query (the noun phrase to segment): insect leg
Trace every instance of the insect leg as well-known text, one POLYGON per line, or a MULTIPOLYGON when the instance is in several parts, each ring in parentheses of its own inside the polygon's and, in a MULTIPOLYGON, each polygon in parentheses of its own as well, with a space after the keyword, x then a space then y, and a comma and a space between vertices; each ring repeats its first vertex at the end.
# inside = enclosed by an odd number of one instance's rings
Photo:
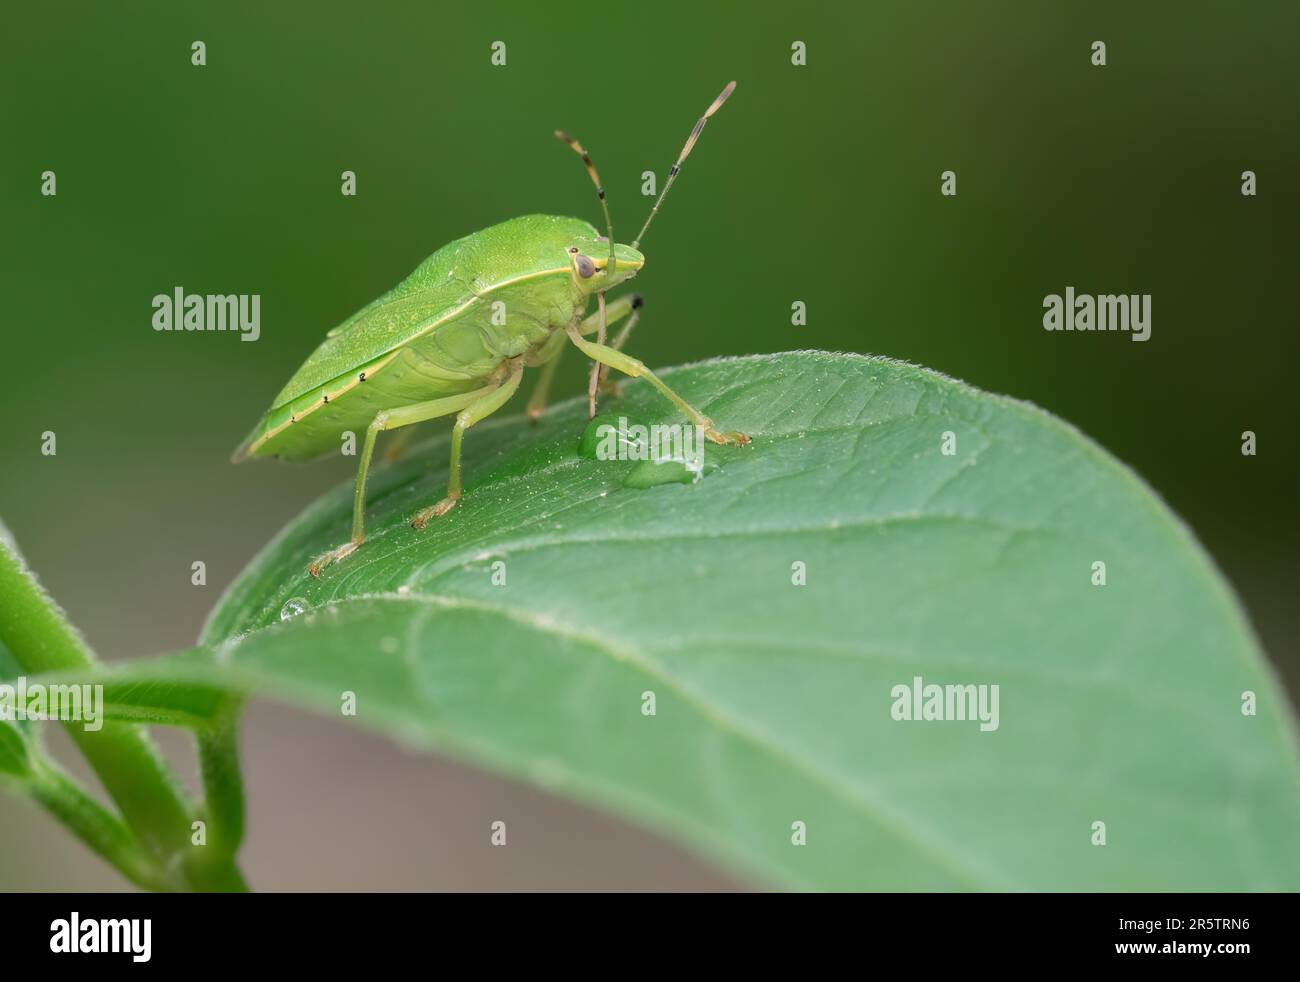
POLYGON ((541 365, 541 371, 527 406, 527 416, 533 423, 539 420, 544 411, 550 387, 564 349, 565 334, 557 330, 539 347, 533 359, 526 359, 526 365, 541 365))
MULTIPOLYGON (((622 350, 639 319, 643 300, 640 295, 634 295, 631 299, 631 314, 626 323, 615 337, 610 347, 617 351, 622 350)), ((607 378, 610 367, 603 365, 601 368, 599 382, 601 390, 617 398, 621 395, 622 383, 608 383, 607 378)))
MULTIPOLYGON (((643 305, 643 300, 640 295, 632 297, 631 308, 631 315, 626 323, 615 337, 610 346, 617 351, 621 351, 640 317, 640 310, 643 305)), ((602 371, 602 381, 606 373, 602 371)))
MULTIPOLYGON (((540 346, 531 358, 527 358, 525 364, 529 366, 542 365, 541 371, 527 406, 527 415, 531 421, 536 422, 544 412, 549 392, 567 337, 564 332, 558 330, 540 346)), ((616 347, 624 342, 643 302, 640 295, 624 295, 608 303, 606 307, 607 324, 613 324, 631 314, 631 320, 615 340, 616 347)), ((599 312, 581 320, 579 327, 582 334, 587 335, 596 332, 599 327, 599 312)), ((604 372, 600 380, 604 386, 604 372)))
MULTIPOLYGON (((638 310, 643 305, 643 298, 638 294, 620 296, 607 304, 606 313, 607 324, 613 324, 619 321, 638 310)), ((599 311, 580 321, 579 329, 581 334, 585 336, 595 333, 599 327, 599 311)))
MULTIPOLYGON (((607 323, 607 309, 604 292, 603 291, 596 294, 598 304, 596 342, 600 346, 604 346, 606 341, 607 323)), ((596 398, 601 369, 601 365, 597 362, 593 362, 590 369, 588 389, 589 417, 594 418, 596 414, 596 398)))
POLYGON ((310 574, 317 577, 328 564, 344 559, 358 548, 365 540, 364 518, 366 481, 378 434, 383 431, 442 416, 455 412, 496 391, 497 386, 489 386, 465 393, 391 410, 380 411, 368 426, 360 458, 354 496, 352 534, 349 542, 318 557, 309 567, 310 574))
POLYGON ((497 387, 483 394, 476 400, 459 412, 452 433, 450 471, 447 496, 435 505, 420 511, 411 519, 411 525, 416 528, 423 528, 430 518, 443 516, 454 507, 461 496, 461 453, 464 434, 467 429, 502 407, 513 396, 519 385, 523 370, 523 362, 521 358, 513 365, 510 376, 497 387))
MULTIPOLYGON (((606 323, 612 324, 630 315, 628 322, 616 337, 612 345, 617 351, 621 348, 639 318, 639 311, 643 304, 643 298, 639 293, 619 297, 607 305, 606 323)), ((593 373, 599 367, 599 390, 618 395, 620 387, 607 385, 608 366, 601 366, 597 363, 593 367, 593 373)), ((580 330, 584 336, 599 331, 599 311, 581 321, 580 330)), ((597 343, 604 343, 598 332, 597 343)))
POLYGON ((691 422, 703 428, 706 438, 718 444, 735 443, 742 445, 749 443, 751 438, 741 433, 719 431, 710 419, 687 402, 660 379, 639 360, 605 345, 598 344, 588 341, 581 336, 578 328, 575 324, 568 329, 568 335, 575 345, 585 354, 600 364, 606 365, 634 378, 644 378, 683 412, 691 422))

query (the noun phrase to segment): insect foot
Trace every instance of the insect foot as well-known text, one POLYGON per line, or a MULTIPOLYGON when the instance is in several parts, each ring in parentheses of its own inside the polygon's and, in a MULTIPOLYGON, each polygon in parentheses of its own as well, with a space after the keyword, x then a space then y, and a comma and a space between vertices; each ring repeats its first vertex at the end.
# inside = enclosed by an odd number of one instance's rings
POLYGON ((423 529, 431 518, 443 516, 455 507, 461 495, 450 495, 431 507, 423 509, 414 516, 410 523, 413 528, 423 529))
POLYGON ((751 443, 751 438, 745 434, 738 432, 726 432, 718 430, 710 424, 705 427, 704 434, 706 438, 712 442, 723 445, 733 443, 739 446, 744 446, 751 443))
POLYGON ((318 577, 323 569, 332 563, 340 561, 354 552, 361 543, 355 542, 349 542, 320 556, 308 566, 308 571, 314 577, 318 577))

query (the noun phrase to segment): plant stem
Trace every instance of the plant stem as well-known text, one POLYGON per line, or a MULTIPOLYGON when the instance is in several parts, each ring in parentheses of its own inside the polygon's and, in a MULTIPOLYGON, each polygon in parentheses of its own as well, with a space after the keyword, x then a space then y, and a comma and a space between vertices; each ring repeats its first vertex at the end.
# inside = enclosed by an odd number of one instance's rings
POLYGON ((48 761, 32 760, 33 769, 22 785, 32 797, 60 820, 92 849, 136 885, 149 890, 175 890, 175 885, 166 883, 160 875, 153 857, 144 852, 129 828, 48 761))
MULTIPOLYGON (((149 736, 131 723, 105 723, 100 731, 88 732, 79 721, 66 721, 68 731, 123 816, 125 824, 158 870, 168 869, 174 859, 190 849, 191 824, 195 810, 149 736)), ((90 668, 96 660, 91 650, 2 535, 0 538, 0 639, 23 671, 32 674, 90 668)), ((36 788, 38 798, 102 855, 104 848, 118 849, 118 833, 108 832, 99 820, 90 821, 85 805, 89 798, 74 799, 57 781, 36 788)), ((230 889, 233 881, 243 883, 228 856, 223 864, 195 864, 189 885, 197 889, 230 889), (213 882, 204 879, 207 873, 217 877, 213 882)))
POLYGON ((210 721, 197 731, 198 751, 208 826, 208 850, 224 858, 233 857, 241 844, 244 832, 244 798, 237 739, 239 715, 242 709, 242 699, 232 698, 222 704, 210 721))

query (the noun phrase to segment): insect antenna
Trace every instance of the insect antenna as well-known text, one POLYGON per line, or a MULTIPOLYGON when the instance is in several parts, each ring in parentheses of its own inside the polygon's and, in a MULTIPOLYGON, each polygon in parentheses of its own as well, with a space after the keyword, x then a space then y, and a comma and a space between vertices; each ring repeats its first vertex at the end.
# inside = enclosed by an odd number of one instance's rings
POLYGON ((675 163, 670 170, 668 180, 656 200, 648 217, 633 243, 631 248, 638 248, 649 226, 656 216, 662 203, 675 180, 682 165, 692 150, 709 118, 720 108, 736 87, 736 81, 729 82, 694 126, 675 163))
POLYGON ((596 189, 606 222, 610 253, 607 268, 608 274, 612 275, 615 269, 615 242, 612 221, 606 198, 606 193, 595 167, 588 153, 577 139, 562 130, 555 130, 555 136, 564 142, 579 155, 596 189))

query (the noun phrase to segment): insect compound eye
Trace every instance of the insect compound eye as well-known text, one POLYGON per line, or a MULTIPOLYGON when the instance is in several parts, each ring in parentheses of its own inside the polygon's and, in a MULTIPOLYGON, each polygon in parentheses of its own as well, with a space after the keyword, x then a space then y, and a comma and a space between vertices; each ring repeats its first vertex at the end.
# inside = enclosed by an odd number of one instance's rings
POLYGON ((579 276, 582 278, 589 278, 595 273, 596 269, 595 263, 588 257, 583 255, 578 255, 575 260, 579 276))

